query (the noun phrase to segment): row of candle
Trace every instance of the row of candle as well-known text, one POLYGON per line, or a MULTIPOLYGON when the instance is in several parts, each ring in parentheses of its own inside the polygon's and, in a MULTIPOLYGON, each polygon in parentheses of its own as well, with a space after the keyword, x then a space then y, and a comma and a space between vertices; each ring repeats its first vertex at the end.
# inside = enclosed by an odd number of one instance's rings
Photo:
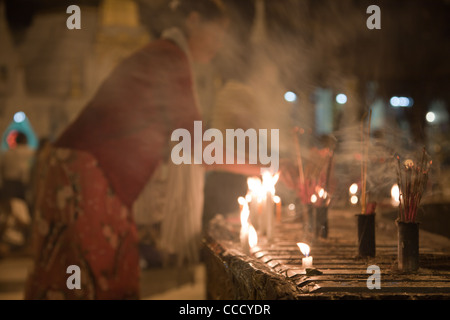
MULTIPOLYGON (((273 175, 268 172, 264 172, 262 178, 254 177, 248 178, 247 182, 248 186, 248 194, 244 197, 239 197, 238 201, 240 205, 240 216, 241 224, 240 239, 241 245, 245 253, 249 254, 251 250, 257 246, 258 240, 258 234, 252 222, 256 225, 261 234, 265 234, 269 240, 272 238, 274 221, 273 222, 274 212, 274 207, 276 207, 276 215, 278 222, 281 218, 281 200, 279 196, 275 195, 275 186, 279 178, 278 174, 273 175)), ((304 256, 302 263, 303 268, 312 268, 313 257, 309 256, 310 248, 306 243, 297 243, 297 245, 304 256)), ((320 197, 326 198, 326 196, 319 194, 320 197)))
POLYGON ((281 216, 281 201, 280 197, 275 195, 275 185, 279 179, 279 174, 272 175, 269 171, 263 173, 262 180, 257 177, 251 177, 247 179, 248 191, 245 197, 239 197, 238 201, 240 205, 241 215, 241 226, 240 239, 244 251, 248 253, 251 248, 256 245, 257 233, 256 228, 261 235, 266 235, 269 240, 272 239, 274 222, 274 208, 276 207, 276 214, 279 220, 281 216))
POLYGON ((239 198, 238 200, 241 205, 241 211, 243 202, 249 203, 250 213, 250 219, 260 233, 266 235, 268 239, 272 238, 274 222, 274 214, 276 209, 276 216, 278 220, 281 219, 281 200, 279 196, 275 195, 275 186, 279 178, 279 174, 272 175, 268 170, 262 174, 262 180, 257 177, 252 177, 247 179, 248 189, 247 196, 239 198))

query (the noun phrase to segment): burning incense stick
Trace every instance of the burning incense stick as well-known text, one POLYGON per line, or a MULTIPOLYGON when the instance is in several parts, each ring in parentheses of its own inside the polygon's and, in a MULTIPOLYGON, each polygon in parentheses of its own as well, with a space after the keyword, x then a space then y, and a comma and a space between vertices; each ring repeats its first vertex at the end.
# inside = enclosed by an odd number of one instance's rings
POLYGON ((302 161, 300 144, 297 133, 299 132, 299 128, 295 126, 294 131, 294 135, 296 150, 297 156, 297 160, 299 173, 300 185, 304 185, 305 180, 304 179, 303 165, 302 161))
POLYGON ((361 148, 362 146, 361 163, 361 176, 362 186, 361 203, 362 209, 361 207, 362 214, 366 214, 366 204, 367 200, 366 198, 367 176, 368 159, 369 151, 370 138, 371 124, 371 120, 372 110, 369 110, 368 121, 368 128, 367 137, 365 140, 364 127, 365 114, 361 123, 361 131, 362 141, 361 148))
POLYGON ((428 161, 428 156, 426 153, 425 149, 423 149, 422 157, 420 163, 416 164, 412 160, 408 159, 401 163, 400 156, 396 155, 397 161, 397 177, 399 189, 399 220, 403 222, 415 222, 417 215, 417 211, 428 181, 428 173, 433 161, 428 161))

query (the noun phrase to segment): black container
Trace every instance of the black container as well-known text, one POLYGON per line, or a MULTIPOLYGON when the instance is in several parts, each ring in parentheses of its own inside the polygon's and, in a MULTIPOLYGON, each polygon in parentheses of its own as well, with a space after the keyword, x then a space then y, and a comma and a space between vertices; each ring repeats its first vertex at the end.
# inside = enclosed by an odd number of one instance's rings
POLYGON ((407 272, 411 271, 415 271, 419 269, 419 224, 411 222, 402 222, 397 220, 396 222, 398 230, 398 266, 399 270, 407 272))
POLYGON ((305 220, 305 227, 306 227, 305 231, 310 232, 314 231, 313 230, 314 218, 314 209, 313 205, 309 204, 307 206, 307 216, 305 220))
POLYGON ((328 236, 328 207, 325 206, 315 207, 315 214, 314 233, 316 238, 327 238, 328 236))
POLYGON ((360 257, 375 257, 376 252, 375 235, 375 214, 357 214, 358 238, 358 252, 360 257))

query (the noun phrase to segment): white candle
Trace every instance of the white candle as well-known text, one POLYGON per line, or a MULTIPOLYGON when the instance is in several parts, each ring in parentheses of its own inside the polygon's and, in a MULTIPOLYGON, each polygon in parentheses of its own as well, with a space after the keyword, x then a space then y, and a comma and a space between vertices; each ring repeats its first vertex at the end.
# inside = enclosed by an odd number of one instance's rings
POLYGON ((258 238, 257 233, 255 229, 252 225, 249 226, 248 235, 248 244, 250 249, 252 249, 256 247, 258 243, 258 238))
POLYGON ((275 196, 274 195, 273 200, 276 204, 276 220, 278 223, 281 222, 281 198, 279 196, 275 196))
POLYGON ((241 247, 244 252, 244 253, 249 254, 250 252, 249 240, 249 236, 248 229, 246 230, 241 229, 240 239, 241 245, 241 247))
POLYGON ((255 228, 259 229, 260 225, 259 216, 259 208, 261 200, 261 180, 256 177, 251 177, 247 179, 248 188, 248 192, 246 196, 246 200, 250 205, 250 220, 252 224, 254 224, 255 228))
POLYGON ((272 237, 273 233, 274 207, 275 206, 273 198, 275 194, 275 186, 279 178, 279 174, 272 175, 268 170, 263 173, 263 179, 262 183, 265 193, 265 204, 264 209, 265 207, 264 213, 265 231, 269 241, 272 237))
POLYGON ((313 264, 313 257, 311 256, 309 256, 310 250, 310 246, 304 243, 297 243, 297 245, 302 253, 304 256, 305 254, 305 258, 302 258, 302 266, 304 269, 308 268, 312 268, 313 264))
POLYGON ((313 262, 313 257, 304 257, 306 258, 302 258, 302 266, 304 269, 308 268, 312 268, 313 262))
POLYGON ((249 217, 250 214, 249 209, 247 202, 246 201, 243 205, 242 209, 240 214, 241 224, 240 238, 241 246, 245 253, 249 254, 250 250, 249 245, 249 225, 248 221, 249 217))

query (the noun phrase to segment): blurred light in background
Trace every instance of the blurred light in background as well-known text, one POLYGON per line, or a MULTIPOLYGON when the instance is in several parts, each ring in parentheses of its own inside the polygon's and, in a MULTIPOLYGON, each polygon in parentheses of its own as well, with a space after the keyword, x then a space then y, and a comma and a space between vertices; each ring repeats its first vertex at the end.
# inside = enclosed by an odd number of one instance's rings
POLYGON ((390 99, 390 103, 392 107, 412 107, 414 103, 413 99, 412 98, 404 97, 399 97, 395 96, 390 99))
POLYGON ((351 185, 349 189, 349 192, 352 194, 356 194, 358 190, 358 185, 355 183, 351 185))
POLYGON ((294 92, 290 91, 289 91, 285 93, 284 98, 287 102, 295 102, 297 100, 297 96, 294 92))
POLYGON ((20 111, 16 113, 15 113, 13 117, 13 120, 17 123, 22 123, 26 118, 26 116, 24 112, 20 111))
POLYGON ((348 100, 346 95, 344 94, 338 94, 336 97, 336 102, 340 104, 345 104, 348 100))
POLYGON ((354 196, 351 196, 350 200, 351 204, 355 205, 357 204, 359 199, 358 198, 356 195, 352 195, 354 196))
POLYGON ((426 118, 427 122, 432 123, 436 120, 436 116, 434 112, 429 112, 426 114, 426 118))

